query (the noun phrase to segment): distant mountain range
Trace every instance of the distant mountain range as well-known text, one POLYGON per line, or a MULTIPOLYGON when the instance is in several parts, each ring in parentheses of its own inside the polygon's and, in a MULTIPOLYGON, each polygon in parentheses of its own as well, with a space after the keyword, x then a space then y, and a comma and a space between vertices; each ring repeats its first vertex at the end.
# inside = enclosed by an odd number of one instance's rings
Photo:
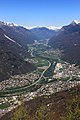
POLYGON ((66 26, 64 26, 60 29, 54 29, 54 27, 38 27, 30 29, 26 29, 25 27, 16 25, 17 24, 9 23, 0 22, 0 81, 8 78, 12 75, 25 73, 31 70, 37 69, 35 67, 35 66, 27 62, 25 62, 23 58, 24 58, 26 54, 26 57, 28 57, 28 49, 27 44, 31 44, 35 41, 33 40, 39 40, 50 39, 49 41, 49 45, 55 49, 58 48, 63 51, 62 54, 62 59, 68 61, 66 62, 74 63, 78 65, 80 65, 80 21, 76 21, 76 20, 70 24, 66 26))
POLYGON ((0 81, 5 80, 3 79, 8 79, 11 75, 22 74, 30 71, 36 69, 35 66, 29 63, 24 61, 23 59, 25 56, 28 57, 28 49, 27 44, 31 44, 35 41, 33 40, 49 39, 55 34, 55 31, 44 27, 42 28, 26 29, 25 27, 18 25, 17 25, 13 23, 7 23, 0 21, 0 81))
MULTIPOLYGON (((61 29, 61 25, 60 27, 52 26, 23 26, 26 28, 30 30, 30 29, 37 28, 46 28, 50 30, 57 30, 61 29)), ((15 25, 16 25, 16 24, 15 23, 15 25)))
POLYGON ((56 48, 54 49, 58 48, 63 51, 62 54, 62 59, 68 62, 78 64, 76 65, 80 65, 80 21, 75 21, 77 20, 74 21, 70 24, 66 26, 64 26, 58 31, 57 35, 54 36, 50 39, 49 44, 50 45, 54 48, 56 48))
POLYGON ((17 42, 23 46, 26 46, 26 44, 31 43, 33 43, 35 39, 38 39, 37 36, 34 35, 31 31, 27 29, 22 26, 19 26, 12 23, 11 25, 9 22, 9 24, 2 22, 0 22, 0 28, 2 28, 9 36, 14 38, 16 41, 17 42))
POLYGON ((41 40, 44 39, 42 40, 46 39, 49 39, 54 35, 56 34, 56 30, 49 29, 45 27, 39 27, 31 29, 31 32, 37 36, 39 36, 37 37, 41 40))
POLYGON ((29 43, 31 43, 35 40, 37 39, 38 40, 46 39, 50 39, 52 36, 56 34, 56 33, 60 28, 61 27, 50 26, 46 27, 48 26, 43 27, 39 26, 41 27, 30 27, 22 26, 12 23, 10 23, 0 22, 0 28, 1 28, 6 32, 8 33, 6 34, 9 34, 13 36, 18 40, 16 41, 23 45, 24 44, 25 45, 29 43), (24 38, 24 42, 23 40, 24 38))

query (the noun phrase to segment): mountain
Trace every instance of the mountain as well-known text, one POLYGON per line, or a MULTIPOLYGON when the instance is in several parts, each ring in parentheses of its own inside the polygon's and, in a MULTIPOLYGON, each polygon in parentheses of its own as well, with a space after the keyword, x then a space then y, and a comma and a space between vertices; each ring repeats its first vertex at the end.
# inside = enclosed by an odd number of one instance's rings
POLYGON ((74 20, 74 22, 73 20, 71 24, 80 24, 80 20, 76 21, 78 20, 74 20))
MULTIPOLYGON (((25 28, 30 30, 31 29, 38 28, 42 28, 42 27, 52 30, 57 30, 61 29, 61 25, 60 27, 52 26, 24 26, 25 28)), ((16 25, 16 24, 15 23, 15 25, 16 25)))
POLYGON ((66 26, 64 26, 58 31, 57 35, 54 36, 50 39, 49 44, 50 45, 54 48, 56 48, 54 49, 58 48, 63 51, 62 54, 62 59, 68 62, 73 63, 79 65, 80 65, 80 22, 78 21, 73 21, 72 23, 66 26))
POLYGON ((24 73, 30 72, 30 71, 35 69, 35 66, 29 63, 24 61, 21 54, 22 54, 24 53, 23 44, 20 44, 20 42, 18 42, 17 38, 12 36, 13 35, 9 34, 8 29, 6 32, 6 30, 4 31, 1 27, 0 29, 0 81, 8 79, 11 75, 23 74, 24 73))
POLYGON ((11 37, 15 39, 14 40, 20 44, 24 47, 28 46, 26 45, 32 43, 33 43, 36 38, 37 40, 37 36, 34 35, 31 31, 27 29, 22 26, 19 26, 12 23, 8 23, 0 22, 0 28, 2 28, 5 32, 7 34, 11 37))
POLYGON ((37 27, 32 29, 31 28, 31 32, 37 36, 38 36, 38 37, 40 40, 45 39, 50 39, 52 36, 56 34, 56 30, 52 30, 51 28, 43 27, 37 27))

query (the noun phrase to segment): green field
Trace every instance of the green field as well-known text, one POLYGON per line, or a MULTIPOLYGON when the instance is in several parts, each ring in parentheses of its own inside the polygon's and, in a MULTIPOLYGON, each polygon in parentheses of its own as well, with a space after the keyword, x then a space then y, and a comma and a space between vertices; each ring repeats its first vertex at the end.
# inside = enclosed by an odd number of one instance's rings
POLYGON ((0 109, 4 109, 9 107, 9 104, 5 103, 1 103, 3 104, 0 104, 0 109))
POLYGON ((34 64, 38 67, 47 66, 49 65, 48 61, 43 59, 39 57, 38 58, 34 58, 35 62, 36 61, 38 62, 34 64))

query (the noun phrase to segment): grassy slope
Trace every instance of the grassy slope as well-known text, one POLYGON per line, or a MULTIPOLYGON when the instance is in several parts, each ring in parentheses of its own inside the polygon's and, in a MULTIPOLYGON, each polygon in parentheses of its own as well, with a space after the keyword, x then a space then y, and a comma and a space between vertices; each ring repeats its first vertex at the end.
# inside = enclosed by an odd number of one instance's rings
MULTIPOLYGON (((48 105, 49 104, 50 111, 53 112, 54 112, 54 120, 60 120, 60 118, 64 113, 65 111, 66 113, 68 103, 74 98, 77 97, 77 99, 80 99, 80 86, 78 86, 69 90, 64 91, 57 93, 54 94, 49 96, 43 96, 36 98, 33 100, 26 102, 25 103, 26 107, 27 105, 27 110, 28 108, 30 112, 29 113, 31 116, 35 114, 36 110, 42 106, 43 105, 48 105)), ((0 119, 1 120, 11 120, 11 112, 7 114, 0 119)))

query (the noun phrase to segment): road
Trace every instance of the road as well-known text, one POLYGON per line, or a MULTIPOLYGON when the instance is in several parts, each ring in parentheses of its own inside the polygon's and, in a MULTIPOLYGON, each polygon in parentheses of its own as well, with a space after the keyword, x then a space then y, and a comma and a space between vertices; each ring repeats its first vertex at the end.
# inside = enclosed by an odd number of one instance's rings
POLYGON ((42 73, 39 79, 37 79, 39 80, 32 84, 38 83, 41 79, 46 71, 48 70, 51 65, 50 61, 47 60, 49 64, 49 65, 42 73))
MULTIPOLYGON (((0 93, 2 92, 2 93, 7 94, 9 93, 12 94, 14 93, 24 91, 22 92, 27 91, 25 90, 32 88, 30 87, 34 88, 34 86, 38 84, 38 82, 39 84, 44 74, 49 68, 51 66, 51 62, 50 61, 46 59, 47 60, 49 64, 47 68, 43 71, 41 75, 37 81, 28 86, 23 87, 25 86, 18 88, 17 88, 10 90, 5 90, 4 93, 2 90, 0 93)), ((33 49, 31 49, 31 54, 32 58, 33 56, 35 57, 37 56, 34 56, 33 51, 33 49)))
MULTIPOLYGON (((41 80, 44 74, 48 69, 51 65, 50 61, 47 60, 49 64, 49 66, 43 71, 41 75, 37 81, 28 86, 23 87, 16 89, 16 88, 11 90, 7 90, 3 92, 2 90, 2 93, 7 94, 7 91, 9 93, 10 92, 14 93, 15 92, 20 92, 20 89, 22 91, 26 91, 24 90, 34 86, 35 84, 36 86, 38 82, 39 83, 41 80)), ((1 93, 1 92, 0 91, 0 93, 1 93)))

